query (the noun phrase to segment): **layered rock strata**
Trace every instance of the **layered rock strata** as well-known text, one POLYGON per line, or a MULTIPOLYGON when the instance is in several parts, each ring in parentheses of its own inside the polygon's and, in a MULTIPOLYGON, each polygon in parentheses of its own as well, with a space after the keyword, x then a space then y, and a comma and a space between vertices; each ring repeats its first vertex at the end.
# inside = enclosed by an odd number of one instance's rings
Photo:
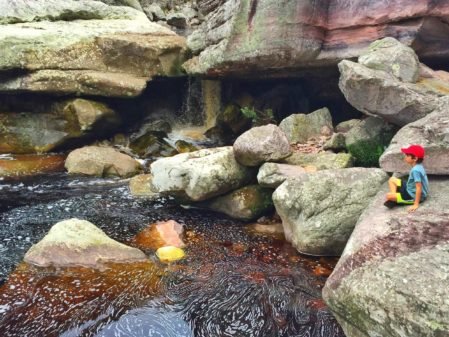
POLYGON ((79 1, 28 1, 21 0, 13 2, 4 0, 0 4, 0 47, 3 52, 0 58, 0 92, 22 92, 31 91, 64 94, 81 94, 126 97, 139 95, 153 76, 161 75, 170 76, 179 74, 179 65, 184 58, 185 41, 170 30, 149 21, 143 13, 132 8, 108 6, 100 2, 83 0, 79 1))
POLYGON ((208 15, 199 30, 190 36, 188 45, 198 55, 186 63, 185 68, 191 73, 218 75, 252 73, 261 70, 278 74, 286 74, 312 66, 333 65, 346 58, 358 57, 369 43, 387 36, 395 37, 405 44, 416 50, 420 56, 433 57, 441 57, 449 54, 448 41, 449 28, 445 20, 449 14, 449 4, 445 1, 422 0, 413 2, 402 0, 371 2, 359 0, 310 0, 304 1, 250 0, 206 1, 199 1, 200 10, 208 15))

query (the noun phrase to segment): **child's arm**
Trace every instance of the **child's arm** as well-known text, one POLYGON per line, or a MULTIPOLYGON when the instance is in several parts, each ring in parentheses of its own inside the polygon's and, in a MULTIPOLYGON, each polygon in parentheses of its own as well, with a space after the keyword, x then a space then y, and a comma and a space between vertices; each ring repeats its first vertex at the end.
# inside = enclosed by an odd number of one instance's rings
POLYGON ((416 193, 415 200, 413 206, 409 207, 408 211, 410 212, 414 212, 419 206, 420 201, 422 192, 422 183, 420 182, 416 182, 416 193))

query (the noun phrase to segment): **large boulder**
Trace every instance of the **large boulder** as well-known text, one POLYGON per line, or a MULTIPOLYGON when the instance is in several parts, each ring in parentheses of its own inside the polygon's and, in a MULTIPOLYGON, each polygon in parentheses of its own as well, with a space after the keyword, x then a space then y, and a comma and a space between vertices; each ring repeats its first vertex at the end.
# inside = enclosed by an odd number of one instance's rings
POLYGON ((251 220, 259 218, 262 215, 272 210, 273 210, 273 202, 271 197, 273 192, 272 189, 263 187, 258 185, 249 185, 231 192, 228 194, 209 200, 198 206, 203 207, 218 212, 223 213, 233 218, 241 220, 251 220))
POLYGON ((373 42, 369 47, 358 59, 358 63, 372 69, 382 70, 394 76, 401 81, 414 83, 418 80, 420 63, 417 56, 413 49, 404 45, 397 40, 391 37, 388 37, 383 39, 373 42))
POLYGON ((393 138, 389 146, 380 159, 380 164, 381 168, 388 172, 393 172, 406 173, 411 169, 403 160, 403 155, 400 149, 411 144, 421 144, 425 149, 426 153, 424 161, 424 165, 428 174, 447 175, 449 171, 449 98, 445 98, 441 100, 438 108, 433 112, 425 117, 415 122, 404 126, 393 138))
POLYGON ((293 114, 281 121, 279 125, 280 129, 285 133, 289 141, 293 143, 305 143, 309 138, 323 136, 321 135, 330 136, 333 132, 332 118, 330 112, 327 108, 323 108, 308 114, 293 114))
POLYGON ((441 94, 430 90, 427 88, 418 84, 400 82, 395 76, 381 70, 371 69, 352 61, 344 60, 338 64, 340 72, 339 86, 347 101, 358 110, 368 115, 380 117, 391 123, 402 126, 422 118, 435 109, 439 98, 441 94))
POLYGON ((405 206, 390 210, 384 207, 385 193, 389 188, 385 185, 362 215, 335 269, 327 281, 323 291, 323 297, 341 324, 347 337, 369 337, 374 336, 391 337, 414 336, 449 336, 449 304, 447 300, 449 293, 449 208, 449 180, 445 177, 430 179, 432 195, 413 213, 407 213, 405 206))
POLYGON ((142 169, 141 164, 130 156, 121 153, 114 148, 94 146, 87 146, 70 152, 66 160, 65 166, 69 174, 79 174, 97 176, 101 177, 108 176, 129 177, 138 174, 142 169))
POLYGON ((121 7, 109 6, 100 2, 83 0, 78 1, 38 0, 33 1, 20 0, 12 2, 3 0, 0 4, 0 46, 2 53, 0 60, 0 92, 31 91, 65 94, 83 94, 126 97, 139 95, 146 86, 146 82, 155 76, 161 75, 166 76, 179 75, 179 63, 185 58, 184 54, 186 49, 184 38, 178 36, 168 29, 149 21, 143 13, 129 7, 121 7))
POLYGON ((65 267, 80 266, 96 268, 103 268, 106 262, 123 263, 145 261, 147 258, 143 252, 135 248, 129 247, 110 238, 100 229, 88 221, 73 218, 75 219, 66 220, 59 222, 53 226, 45 237, 38 243, 34 245, 29 249, 24 258, 25 262, 39 266, 46 267, 50 266, 59 267, 65 267))
POLYGON ((36 100, 37 108, 31 108, 27 111, 12 111, 0 112, 0 149, 0 153, 37 153, 48 152, 62 147, 76 140, 85 139, 93 135, 101 136, 117 128, 120 123, 119 115, 105 104, 91 100, 81 99, 64 100, 49 104, 42 104, 36 100), (47 110, 41 113, 42 108, 47 110))
POLYGON ((291 154, 290 144, 284 132, 278 127, 272 124, 262 126, 253 128, 247 131, 237 138, 233 146, 234 154, 237 161, 241 164, 247 166, 257 166, 267 161, 277 161, 286 157, 291 154))
POLYGON ((245 185, 255 178, 256 173, 253 169, 240 165, 236 160, 231 146, 218 148, 206 149, 188 153, 184 153, 168 158, 163 158, 156 161, 151 164, 151 171, 153 175, 152 186, 155 191, 184 198, 191 201, 199 201, 220 195, 245 185))
POLYGON ((345 153, 320 152, 318 153, 303 153, 295 152, 290 156, 282 160, 282 163, 294 165, 314 167, 318 170, 337 169, 352 167, 354 162, 354 159, 351 154, 345 153))
POLYGON ((258 181, 260 185, 265 187, 276 188, 289 178, 295 178, 300 177, 305 174, 309 172, 313 172, 317 171, 317 168, 313 166, 304 166, 274 163, 264 163, 259 169, 257 177, 258 181))
POLYGON ((447 25, 444 20, 449 13, 449 9, 444 2, 436 2, 429 0, 410 1, 402 0, 389 1, 380 6, 378 2, 337 0, 324 1, 314 0, 296 1, 258 0, 231 0, 227 1, 198 1, 199 9, 206 17, 199 30, 189 36, 188 44, 196 56, 184 64, 188 72, 212 75, 222 75, 266 72, 281 75, 289 75, 293 72, 326 65, 334 65, 343 59, 359 57, 371 42, 389 36, 395 37, 408 46, 413 46, 419 56, 434 57, 441 57, 449 54, 446 47, 449 38, 447 25))
POLYGON ((387 174, 380 169, 356 168, 347 168, 349 169, 329 170, 306 174, 300 178, 289 179, 276 189, 273 195, 273 199, 276 209, 282 220, 286 239, 302 253, 314 255, 328 255, 333 256, 341 254, 358 219, 380 187, 388 178, 387 174))

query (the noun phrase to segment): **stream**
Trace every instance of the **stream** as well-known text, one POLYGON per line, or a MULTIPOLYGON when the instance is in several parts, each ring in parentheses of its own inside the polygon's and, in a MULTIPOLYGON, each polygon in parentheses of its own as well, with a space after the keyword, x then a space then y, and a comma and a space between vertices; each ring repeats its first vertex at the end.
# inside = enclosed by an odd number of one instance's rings
POLYGON ((247 224, 204 210, 184 209, 167 197, 152 201, 130 196, 127 180, 69 176, 64 173, 52 173, 33 177, 1 178, 0 183, 0 250, 2 258, 0 264, 0 336, 66 337, 85 336, 217 337, 226 336, 251 337, 283 336, 308 337, 344 337, 342 330, 321 298, 321 290, 328 275, 336 263, 335 259, 315 258, 303 256, 281 238, 249 231, 247 224), (110 264, 102 271, 82 267, 62 268, 39 268, 22 263, 23 256, 32 245, 40 241, 55 223, 68 218, 77 218, 90 221, 115 240, 142 249, 150 259, 146 263, 110 264), (183 225, 186 259, 166 265, 157 259, 153 250, 137 246, 133 237, 154 222, 174 219, 183 225))

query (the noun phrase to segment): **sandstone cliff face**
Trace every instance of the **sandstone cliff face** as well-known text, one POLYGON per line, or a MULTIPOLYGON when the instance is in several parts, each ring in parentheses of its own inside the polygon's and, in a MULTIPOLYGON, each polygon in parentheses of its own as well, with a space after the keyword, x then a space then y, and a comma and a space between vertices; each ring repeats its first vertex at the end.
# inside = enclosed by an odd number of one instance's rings
POLYGON ((239 74, 262 70, 281 75, 312 66, 334 65, 344 58, 357 57, 366 46, 373 41, 388 36, 395 37, 405 44, 413 47, 419 56, 440 57, 449 54, 448 42, 449 38, 447 20, 449 16, 449 0, 420 0, 416 1, 396 0, 367 1, 363 0, 308 0, 304 1, 286 0, 205 0, 197 2, 201 12, 208 14, 201 28, 189 37, 188 45, 198 56, 186 62, 185 67, 189 73, 216 75, 239 74))

